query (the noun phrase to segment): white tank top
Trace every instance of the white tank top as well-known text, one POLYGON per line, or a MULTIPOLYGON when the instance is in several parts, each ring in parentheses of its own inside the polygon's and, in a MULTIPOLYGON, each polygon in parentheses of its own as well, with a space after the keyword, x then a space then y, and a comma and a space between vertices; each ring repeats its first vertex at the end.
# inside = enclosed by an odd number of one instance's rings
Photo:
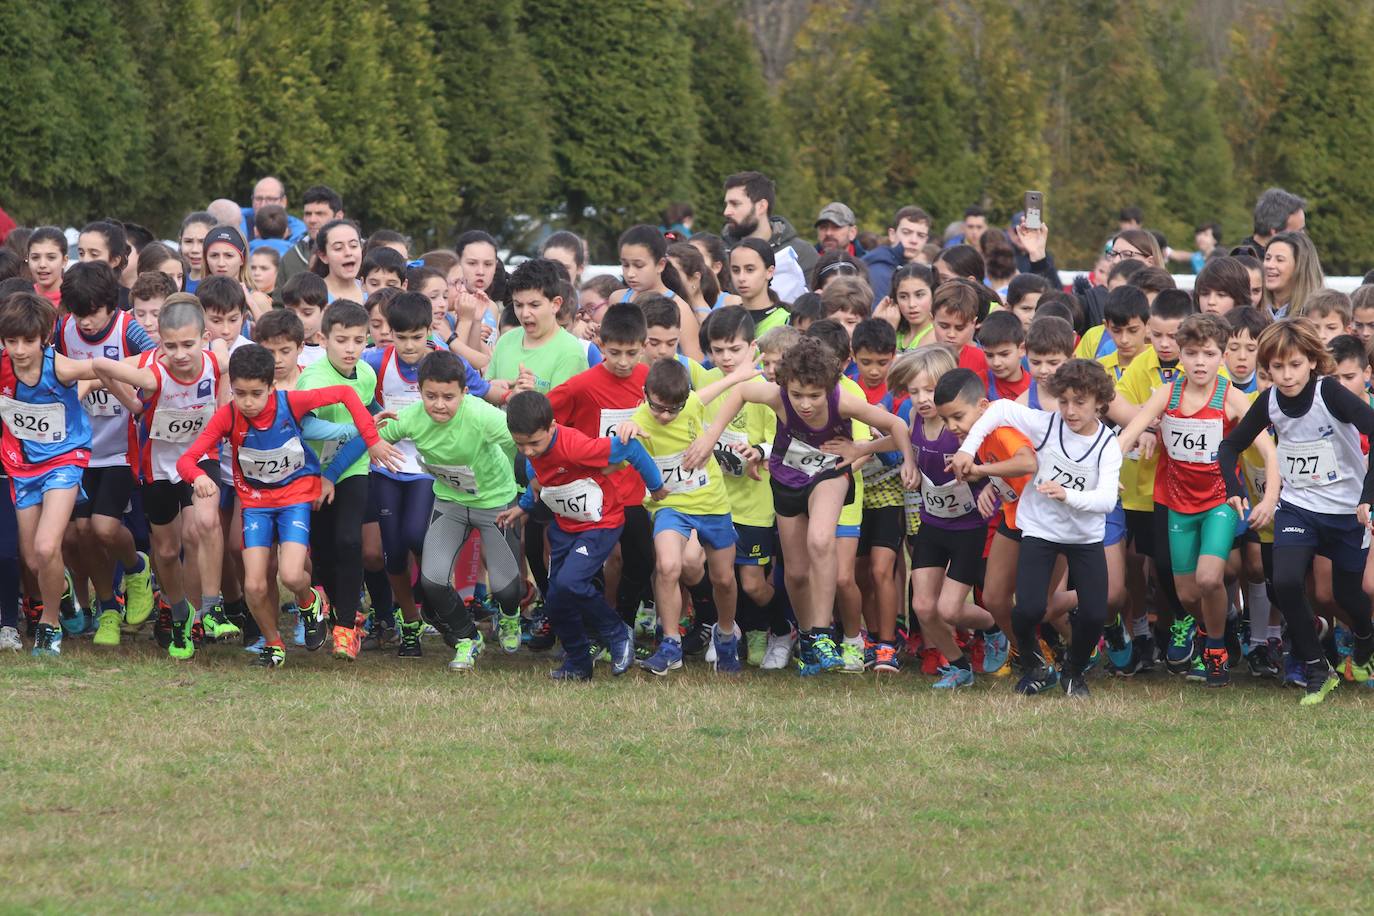
POLYGON ((159 378, 159 390, 143 414, 143 433, 147 441, 145 452, 145 479, 153 480, 181 481, 175 466, 177 460, 205 427, 217 406, 219 368, 214 356, 207 351, 202 353, 201 372, 190 383, 177 380, 160 360, 154 360, 148 365, 159 378))
POLYGON ((1093 543, 1103 540, 1105 533, 1105 515, 1079 512, 1063 502, 1044 496, 1035 487, 1041 482, 1055 482, 1068 490, 1083 492, 1094 490, 1098 486, 1103 451, 1116 437, 1105 424, 1099 424, 1097 432, 1090 437, 1077 435, 1067 428, 1059 414, 1052 413, 1043 441, 1036 445, 1038 469, 1034 478, 1024 489, 1017 510, 1017 523, 1024 534, 1056 543, 1093 543))
MULTIPOLYGON (((420 401, 418 382, 407 381, 399 370, 399 360, 393 347, 388 347, 383 353, 381 370, 378 375, 377 400, 387 410, 398 413, 403 409, 420 401)), ((417 450, 413 443, 404 440, 396 444, 404 456, 404 463, 397 473, 414 474, 426 474, 425 469, 421 466, 417 450)), ((386 469, 374 465, 374 469, 386 474, 386 469)))
POLYGON ((1324 400, 1322 380, 1318 380, 1310 409, 1302 417, 1289 417, 1279 408, 1277 390, 1269 396, 1269 416, 1276 433, 1279 468, 1282 479, 1280 502, 1320 513, 1350 516, 1360 501, 1367 464, 1360 447, 1359 431, 1353 426, 1334 418, 1324 400))
MULTIPOLYGON (((81 402, 89 418, 92 432, 90 467, 130 466, 136 451, 133 446, 129 414, 109 390, 102 388, 91 392, 81 402)), ((103 357, 119 361, 132 354, 127 350, 125 334, 130 317, 129 313, 121 311, 115 317, 107 334, 96 342, 88 341, 81 334, 74 316, 68 315, 62 325, 62 351, 75 361, 103 357)))

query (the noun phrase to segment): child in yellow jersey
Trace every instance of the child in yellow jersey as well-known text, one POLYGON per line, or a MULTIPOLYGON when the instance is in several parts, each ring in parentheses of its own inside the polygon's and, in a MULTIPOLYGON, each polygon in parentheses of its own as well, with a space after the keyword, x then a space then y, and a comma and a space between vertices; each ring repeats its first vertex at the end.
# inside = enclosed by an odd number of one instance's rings
POLYGON ((688 370, 674 358, 654 362, 645 381, 645 402, 616 431, 622 443, 639 437, 662 473, 666 495, 660 500, 649 499, 646 504, 653 517, 655 556, 654 591, 664 637, 657 652, 642 664, 658 676, 682 665, 680 626, 683 555, 694 532, 706 554, 706 564, 719 617, 713 635, 718 672, 739 672, 738 640, 734 635, 736 599, 734 560, 736 538, 721 470, 711 458, 711 444, 702 436, 708 424, 706 405, 733 385, 756 374, 747 361, 729 375, 693 393, 688 370))
MULTIPOLYGON (((789 618, 785 594, 774 587, 771 576, 777 546, 773 500, 765 461, 776 430, 776 415, 764 405, 747 403, 728 423, 714 453, 721 468, 736 534, 735 567, 741 592, 736 615, 747 643, 748 664, 771 671, 787 668, 798 636, 789 618)), ((753 365, 755 352, 753 320, 742 306, 723 306, 712 311, 702 326, 709 354, 716 367, 707 373, 707 380, 714 381, 746 364, 753 365)), ((790 329, 775 329, 774 335, 797 333, 790 329)))

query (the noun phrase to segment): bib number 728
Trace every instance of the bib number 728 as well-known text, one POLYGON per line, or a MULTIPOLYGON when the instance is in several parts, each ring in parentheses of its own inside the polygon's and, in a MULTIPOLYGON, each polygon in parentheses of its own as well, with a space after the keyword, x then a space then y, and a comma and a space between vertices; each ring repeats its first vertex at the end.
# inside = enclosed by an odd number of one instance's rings
POLYGON ((1061 468, 1057 465, 1051 465, 1050 481, 1059 484, 1065 488, 1081 492, 1086 489, 1086 482, 1085 475, 1072 473, 1061 468))

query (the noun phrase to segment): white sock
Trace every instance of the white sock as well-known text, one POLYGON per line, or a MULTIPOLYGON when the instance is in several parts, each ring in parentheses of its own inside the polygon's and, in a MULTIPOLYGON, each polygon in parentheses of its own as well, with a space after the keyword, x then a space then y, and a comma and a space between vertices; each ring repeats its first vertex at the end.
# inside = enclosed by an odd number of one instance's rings
POLYGON ((1269 623, 1271 606, 1265 584, 1261 583, 1251 583, 1246 586, 1246 595, 1250 628, 1250 640, 1252 644, 1264 644, 1267 640, 1270 629, 1269 623))
POLYGON ((844 637, 843 642, 849 645, 854 645, 862 647, 863 643, 862 635, 857 635, 852 637, 844 637))
POLYGON ((1134 619, 1132 623, 1132 633, 1133 637, 1141 637, 1150 635, 1150 628, 1148 616, 1143 615, 1134 619))

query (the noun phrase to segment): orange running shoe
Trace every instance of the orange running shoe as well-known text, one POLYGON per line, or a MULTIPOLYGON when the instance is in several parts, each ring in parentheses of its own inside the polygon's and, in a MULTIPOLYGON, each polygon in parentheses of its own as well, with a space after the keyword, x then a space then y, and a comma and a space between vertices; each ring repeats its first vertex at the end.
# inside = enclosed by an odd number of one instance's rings
POLYGON ((345 627, 335 626, 333 630, 334 646, 333 657, 350 661, 356 660, 360 647, 361 641, 357 627, 345 627))

